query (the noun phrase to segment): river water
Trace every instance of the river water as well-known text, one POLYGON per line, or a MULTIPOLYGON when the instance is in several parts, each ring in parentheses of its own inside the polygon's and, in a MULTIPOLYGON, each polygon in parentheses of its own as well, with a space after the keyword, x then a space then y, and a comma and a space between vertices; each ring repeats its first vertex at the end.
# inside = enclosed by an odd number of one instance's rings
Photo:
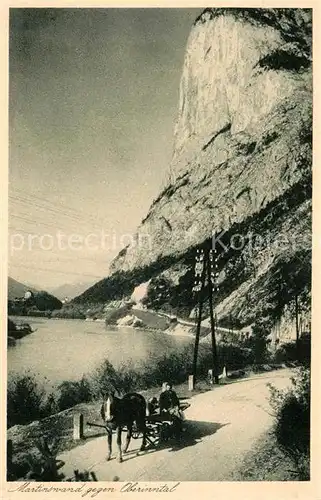
POLYGON ((47 379, 46 385, 55 386, 65 380, 79 380, 83 374, 87 374, 94 370, 103 360, 107 359, 116 367, 122 363, 132 360, 133 364, 148 359, 152 365, 154 359, 168 352, 179 349, 192 341, 184 337, 175 337, 159 332, 150 332, 137 330, 132 328, 112 329, 105 326, 104 322, 87 322, 83 320, 75 320, 36 318, 29 317, 23 318, 12 317, 13 321, 20 320, 29 323, 35 332, 18 341, 16 346, 8 348, 8 372, 21 374, 29 370, 36 375, 39 380, 47 379))

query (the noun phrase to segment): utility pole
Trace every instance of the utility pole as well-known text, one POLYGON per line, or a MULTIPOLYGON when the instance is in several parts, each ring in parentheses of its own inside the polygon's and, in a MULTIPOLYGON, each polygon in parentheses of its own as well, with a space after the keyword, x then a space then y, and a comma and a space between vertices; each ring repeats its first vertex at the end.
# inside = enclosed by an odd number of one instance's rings
POLYGON ((298 300, 298 296, 296 293, 295 298, 295 308, 296 326, 296 343, 297 359, 299 359, 299 319, 299 307, 298 300))
POLYGON ((211 248, 210 242, 201 250, 196 251, 200 254, 196 257, 195 276, 197 279, 192 290, 198 292, 198 312, 194 350, 192 374, 194 384, 196 380, 197 362, 199 343, 203 308, 206 277, 208 284, 208 293, 211 331, 212 351, 212 359, 214 380, 217 385, 219 383, 218 370, 218 363, 216 339, 216 323, 214 315, 213 298, 213 290, 217 291, 216 282, 216 278, 217 274, 216 269, 217 266, 216 261, 215 250, 211 248))
POLYGON ((217 351, 215 331, 216 326, 214 317, 213 306, 213 287, 215 286, 216 278, 216 268, 214 267, 216 263, 216 259, 213 258, 213 250, 208 250, 206 255, 207 271, 208 282, 209 292, 209 301, 210 317, 211 329, 212 351, 213 371, 215 384, 219 384, 218 372, 217 351))
POLYGON ((198 316, 197 320, 196 333, 194 349, 193 363, 193 367, 192 372, 193 370, 194 383, 195 385, 196 378, 197 362, 199 342, 201 325, 204 296, 204 289, 206 274, 206 262, 205 255, 203 252, 203 265, 201 273, 201 279, 199 293, 199 305, 198 316))

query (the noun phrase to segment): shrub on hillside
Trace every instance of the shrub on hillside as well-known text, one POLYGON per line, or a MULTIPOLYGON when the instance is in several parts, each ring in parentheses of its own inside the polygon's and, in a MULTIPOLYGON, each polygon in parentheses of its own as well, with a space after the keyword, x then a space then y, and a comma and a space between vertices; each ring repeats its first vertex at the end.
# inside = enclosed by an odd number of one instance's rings
POLYGON ((88 402, 92 400, 92 389, 89 381, 84 375, 80 381, 65 381, 58 386, 58 393, 57 404, 60 411, 70 408, 80 403, 84 402, 88 402))
POLYGON ((37 450, 37 454, 30 452, 26 455, 22 461, 8 461, 7 466, 7 481, 18 481, 25 480, 29 481, 48 482, 71 481, 80 481, 84 482, 93 481, 97 481, 96 474, 93 472, 74 470, 74 476, 68 479, 60 470, 66 463, 56 457, 61 451, 61 442, 59 434, 52 439, 41 437, 35 440, 35 445, 37 450))
POLYGON ((155 386, 160 386, 164 380, 168 380, 176 384, 186 381, 187 377, 190 372, 191 356, 191 349, 187 348, 179 352, 166 354, 159 358, 153 359, 149 356, 147 356, 148 361, 142 362, 135 366, 131 363, 125 363, 116 369, 107 359, 100 365, 91 376, 90 381, 93 397, 98 398, 109 392, 115 392, 120 395, 128 392, 145 389, 155 386))
POLYGON ((281 345, 276 351, 274 355, 274 358, 277 363, 286 362, 284 363, 298 361, 305 365, 310 365, 311 355, 311 341, 310 337, 301 337, 298 342, 298 347, 296 342, 288 342, 281 345))
POLYGON ((147 307, 156 310, 163 308, 164 304, 168 302, 170 298, 171 281, 161 276, 159 276, 151 279, 147 289, 147 293, 141 302, 147 307))
POLYGON ((191 357, 190 352, 190 348, 186 348, 179 352, 172 352, 168 354, 165 354, 151 362, 149 360, 144 363, 142 368, 144 385, 146 387, 159 386, 166 380, 176 384, 186 381, 187 377, 190 372, 191 357))
POLYGON ((129 362, 123 364, 119 367, 117 371, 118 379, 118 384, 122 389, 123 394, 139 390, 145 388, 143 375, 142 373, 141 366, 135 366, 134 368, 133 363, 129 362))
POLYGON ((33 421, 47 416, 51 414, 53 409, 50 403, 52 394, 47 395, 43 386, 38 383, 34 374, 28 372, 23 375, 9 375, 7 395, 7 423, 8 427, 18 424, 27 424, 33 421))
POLYGON ((73 305, 64 305, 61 309, 53 311, 51 317, 54 318, 77 319, 85 319, 86 317, 83 307, 76 304, 71 304, 73 305))
MULTIPOLYGON (((254 361, 254 355, 251 349, 232 344, 228 344, 222 343, 217 346, 217 351, 218 365, 217 370, 218 374, 222 372, 225 366, 228 371, 235 370, 239 370, 252 365, 254 361)), ((208 369, 213 368, 213 358, 211 345, 200 345, 197 369, 198 373, 201 378, 207 377, 208 369)))
POLYGON ((114 392, 120 396, 126 393, 144 389, 151 386, 145 380, 143 364, 133 366, 132 362, 123 363, 119 368, 115 369, 113 365, 106 359, 94 372, 91 376, 90 381, 93 397, 98 399, 102 397, 107 393, 114 392))
POLYGON ((289 456, 293 462, 300 480, 309 480, 310 472, 309 473, 310 437, 310 370, 302 367, 297 370, 295 375, 292 379, 292 385, 288 390, 281 391, 269 384, 271 393, 270 402, 275 414, 275 421, 274 432, 279 446, 285 454, 289 456))
POLYGON ((115 392, 121 394, 122 390, 121 388, 119 374, 111 363, 106 359, 92 374, 90 378, 90 383, 92 390, 93 397, 98 398, 104 397, 106 393, 115 392))
POLYGON ((238 370, 249 366, 254 362, 255 358, 255 354, 251 348, 242 347, 235 345, 224 344, 219 346, 218 347, 218 355, 220 363, 220 369, 223 369, 224 366, 226 366, 228 370, 238 370))
MULTIPOLYGON (((163 355, 152 363, 149 361, 144 364, 142 370, 143 373, 144 387, 151 387, 155 385, 160 385, 164 380, 168 380, 176 384, 185 382, 190 374, 192 373, 192 369, 194 346, 190 345, 178 352, 163 355)), ((243 368, 252 364, 254 360, 253 352, 249 349, 233 345, 225 345, 217 346, 218 364, 217 371, 221 373, 225 365, 229 371, 243 368)), ((212 349, 210 345, 200 345, 199 348, 197 364, 197 373, 199 378, 206 378, 209 369, 213 367, 213 360, 212 349)))
POLYGON ((27 316, 39 317, 43 317, 50 318, 52 313, 52 311, 50 310, 38 310, 36 306, 32 306, 30 309, 29 307, 25 314, 27 316))
POLYGON ((263 321, 258 321, 252 328, 252 335, 244 342, 244 346, 249 348, 253 351, 254 359, 255 364, 261 364, 267 362, 270 358, 270 354, 268 349, 269 343, 272 341, 268 338, 270 334, 270 330, 269 326, 263 321))
POLYGON ((129 314, 132 308, 132 303, 128 303, 121 306, 117 308, 106 308, 104 312, 105 320, 106 325, 116 325, 119 319, 124 317, 128 314, 129 314))

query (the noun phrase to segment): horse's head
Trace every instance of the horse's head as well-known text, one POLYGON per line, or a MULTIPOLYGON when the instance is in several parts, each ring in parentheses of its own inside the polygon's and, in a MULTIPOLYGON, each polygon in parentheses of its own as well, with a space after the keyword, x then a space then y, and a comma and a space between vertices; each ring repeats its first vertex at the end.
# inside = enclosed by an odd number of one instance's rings
POLYGON ((116 418, 118 411, 117 412, 118 407, 119 399, 115 397, 113 393, 110 393, 105 395, 105 422, 111 426, 115 425, 116 427, 117 421, 116 423, 116 418))

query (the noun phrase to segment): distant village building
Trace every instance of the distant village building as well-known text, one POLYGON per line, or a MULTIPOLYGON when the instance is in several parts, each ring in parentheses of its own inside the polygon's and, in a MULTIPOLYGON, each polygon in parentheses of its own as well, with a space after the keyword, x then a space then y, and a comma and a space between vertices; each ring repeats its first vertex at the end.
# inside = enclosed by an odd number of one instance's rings
POLYGON ((24 296, 22 297, 15 297, 13 300, 14 303, 17 304, 24 304, 32 299, 34 295, 32 291, 28 290, 24 293, 24 296))

